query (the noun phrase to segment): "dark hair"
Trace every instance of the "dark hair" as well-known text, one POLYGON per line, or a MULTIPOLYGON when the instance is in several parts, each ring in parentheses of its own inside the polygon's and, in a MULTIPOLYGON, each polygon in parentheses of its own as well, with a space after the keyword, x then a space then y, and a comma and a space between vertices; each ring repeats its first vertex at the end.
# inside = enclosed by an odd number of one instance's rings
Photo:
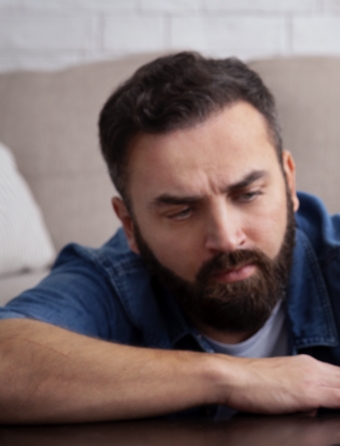
POLYGON ((125 201, 128 201, 127 182, 127 149, 130 141, 137 133, 162 133, 192 126, 207 119, 211 114, 229 105, 241 100, 250 103, 264 116, 268 125, 269 134, 277 153, 279 161, 282 164, 282 144, 280 130, 273 96, 257 74, 236 58, 218 59, 208 59, 195 52, 182 52, 177 54, 161 57, 139 68, 134 75, 119 87, 106 102, 100 114, 99 127, 101 149, 109 170, 112 181, 125 201))

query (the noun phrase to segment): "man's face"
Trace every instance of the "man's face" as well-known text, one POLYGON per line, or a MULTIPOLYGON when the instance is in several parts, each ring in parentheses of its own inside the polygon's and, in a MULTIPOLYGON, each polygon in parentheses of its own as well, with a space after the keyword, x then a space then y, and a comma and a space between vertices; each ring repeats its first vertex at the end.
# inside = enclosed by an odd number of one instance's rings
MULTIPOLYGON (((270 265, 279 260, 288 237, 292 238, 287 229, 292 228, 292 217, 288 220, 290 205, 295 211, 298 206, 294 183, 294 165, 289 153, 284 153, 283 164, 287 179, 286 183, 262 115, 248 103, 238 102, 192 128, 161 134, 143 134, 136 137, 130 147, 129 170, 129 194, 133 209, 134 221, 122 208, 122 203, 114 202, 116 210, 121 218, 131 247, 135 251, 154 260, 182 284, 219 289, 235 289, 250 296, 255 288, 260 288, 260 295, 269 293, 263 290, 263 278, 271 275, 270 265)), ((222 300, 226 298, 219 291, 218 299, 222 300)), ((190 302, 185 309, 190 315, 190 302)), ((277 291, 269 287, 270 293, 277 291)), ((192 316, 197 318, 197 310, 192 316)))

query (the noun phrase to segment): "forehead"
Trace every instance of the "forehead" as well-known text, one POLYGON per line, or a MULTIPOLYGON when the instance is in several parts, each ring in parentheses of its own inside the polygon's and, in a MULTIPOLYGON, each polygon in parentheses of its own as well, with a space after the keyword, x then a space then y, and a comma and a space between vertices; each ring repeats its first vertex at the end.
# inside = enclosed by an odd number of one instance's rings
POLYGON ((129 148, 129 159, 128 168, 129 192, 131 199, 154 198, 154 194, 173 193, 207 193, 215 188, 222 187, 239 180, 253 170, 270 170, 278 162, 274 146, 270 138, 267 124, 264 117, 252 106, 245 102, 239 102, 217 113, 204 122, 190 128, 178 130, 163 134, 139 134, 132 142, 129 148))

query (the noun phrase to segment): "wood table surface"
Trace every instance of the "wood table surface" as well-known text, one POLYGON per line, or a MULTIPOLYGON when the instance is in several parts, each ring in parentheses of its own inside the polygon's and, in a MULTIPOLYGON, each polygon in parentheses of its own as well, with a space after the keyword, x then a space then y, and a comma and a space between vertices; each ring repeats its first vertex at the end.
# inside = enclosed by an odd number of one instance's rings
POLYGON ((227 421, 198 420, 174 421, 157 419, 96 423, 35 426, 0 426, 0 446, 97 446, 111 445, 168 446, 237 446, 241 445, 262 446, 340 446, 340 414, 329 414, 321 416, 311 417, 300 415, 278 416, 255 416, 247 415, 237 416, 227 421))

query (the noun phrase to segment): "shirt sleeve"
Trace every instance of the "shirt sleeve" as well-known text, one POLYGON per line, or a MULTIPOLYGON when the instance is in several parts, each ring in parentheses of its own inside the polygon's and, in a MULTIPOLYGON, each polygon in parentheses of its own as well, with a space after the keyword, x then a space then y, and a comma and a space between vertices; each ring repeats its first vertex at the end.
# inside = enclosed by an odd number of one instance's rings
POLYGON ((88 256, 82 255, 82 248, 77 245, 68 245, 60 254, 51 273, 34 288, 26 291, 11 301, 5 306, 0 308, 0 319, 17 318, 27 318, 41 321, 62 327, 78 333, 94 337, 126 343, 134 343, 135 330, 128 318, 113 286, 100 266, 88 256))

